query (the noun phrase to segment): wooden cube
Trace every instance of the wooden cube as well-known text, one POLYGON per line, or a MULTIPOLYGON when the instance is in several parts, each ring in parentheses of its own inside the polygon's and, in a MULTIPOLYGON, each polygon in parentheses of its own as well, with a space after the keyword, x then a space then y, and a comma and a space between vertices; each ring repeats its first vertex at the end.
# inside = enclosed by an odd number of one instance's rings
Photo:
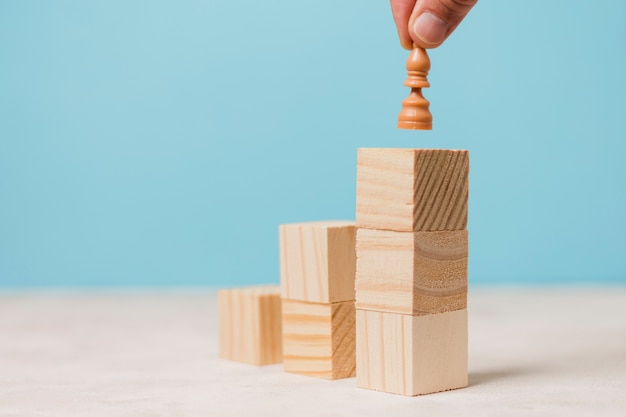
POLYGON ((354 300, 354 284, 356 257, 355 252, 355 236, 356 230, 353 221, 323 221, 281 225, 279 229, 280 241, 280 270, 282 297, 288 299, 324 303, 330 303, 354 300))
POLYGON ((353 301, 328 304, 322 303, 314 303, 283 299, 283 335, 284 367, 287 372, 330 379, 337 379, 355 376, 355 310, 353 301))
POLYGON ((220 345, 220 358, 256 365, 262 365, 278 363, 282 362, 282 330, 280 288, 276 286, 260 286, 244 288, 223 290, 218 291, 220 345))
POLYGON ((468 234, 467 230, 451 231, 417 232, 406 232, 366 229, 358 229, 357 238, 356 308, 414 315, 432 314, 463 309, 467 308, 468 263, 468 234))
POLYGON ((398 149, 376 149, 362 148, 358 150, 357 176, 356 224, 360 228, 405 231, 461 230, 466 228, 467 221, 469 160, 468 150, 398 149))
POLYGON ((358 387, 411 396, 431 393, 465 387, 468 382, 467 361, 468 357, 467 310, 461 310, 437 314, 418 316, 362 310, 357 310, 357 383, 358 387))

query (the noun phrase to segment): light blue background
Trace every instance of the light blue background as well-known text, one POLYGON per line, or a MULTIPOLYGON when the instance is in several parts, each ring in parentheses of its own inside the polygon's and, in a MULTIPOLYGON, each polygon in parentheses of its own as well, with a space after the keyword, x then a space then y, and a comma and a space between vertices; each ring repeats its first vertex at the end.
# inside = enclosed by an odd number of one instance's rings
POLYGON ((425 92, 435 119, 433 132, 400 131, 394 127, 401 100, 408 94, 404 82, 407 52, 399 47, 387 1, 208 0, 204 1, 0 1, 0 286, 229 285, 278 281, 277 225, 284 222, 355 217, 355 155, 358 147, 416 147, 465 148, 471 150, 470 283, 626 282, 626 29, 626 1, 517 1, 483 0, 444 46, 431 52, 431 88, 425 92))

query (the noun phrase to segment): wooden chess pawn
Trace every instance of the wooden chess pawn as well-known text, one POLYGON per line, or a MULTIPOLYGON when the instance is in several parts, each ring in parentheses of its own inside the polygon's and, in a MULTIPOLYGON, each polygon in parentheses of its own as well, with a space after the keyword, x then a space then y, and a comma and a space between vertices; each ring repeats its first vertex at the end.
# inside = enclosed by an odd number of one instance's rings
POLYGON ((415 46, 410 54, 406 64, 408 75, 404 85, 411 88, 410 94, 402 103, 402 108, 398 117, 398 128, 407 129, 428 130, 432 130, 432 116, 429 110, 429 101, 424 98, 422 94, 422 88, 430 87, 427 77, 430 66, 430 61, 425 49, 415 46))

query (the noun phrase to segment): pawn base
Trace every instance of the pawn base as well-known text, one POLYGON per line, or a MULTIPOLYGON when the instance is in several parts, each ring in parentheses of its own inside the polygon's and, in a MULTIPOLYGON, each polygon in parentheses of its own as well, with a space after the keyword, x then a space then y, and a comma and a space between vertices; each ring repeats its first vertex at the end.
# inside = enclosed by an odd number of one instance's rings
POLYGON ((409 121, 405 120, 403 121, 398 121, 397 127, 401 129, 418 130, 432 130, 432 122, 409 121))

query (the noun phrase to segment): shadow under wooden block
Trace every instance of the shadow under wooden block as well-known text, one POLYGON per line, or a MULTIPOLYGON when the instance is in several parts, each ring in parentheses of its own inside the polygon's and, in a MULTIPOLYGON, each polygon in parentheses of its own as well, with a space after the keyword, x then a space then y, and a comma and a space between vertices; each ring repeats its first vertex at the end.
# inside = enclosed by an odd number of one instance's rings
POLYGON ((293 373, 330 379, 337 379, 355 376, 355 310, 353 301, 328 304, 322 303, 314 303, 283 299, 283 339, 284 363, 285 371, 293 373))
POLYGON ((357 310, 357 387, 410 396, 426 394, 465 387, 468 383, 468 367, 467 310, 463 310, 422 316, 417 316, 362 310, 357 310))
POLYGON ((406 231, 462 230, 466 228, 467 222, 469 159, 469 153, 465 150, 398 149, 362 148, 358 150, 357 173, 356 225, 360 228, 406 231))
POLYGON ((273 364, 282 362, 282 330, 280 288, 276 286, 260 286, 253 287, 223 290, 218 291, 220 346, 220 358, 256 365, 262 365, 273 364))
POLYGON ((353 221, 322 221, 280 225, 279 230, 280 252, 280 269, 282 297, 288 299, 322 303, 332 303, 354 300, 354 284, 356 257, 355 252, 355 238, 356 230, 353 221))
POLYGON ((359 228, 357 235, 356 308, 414 315, 432 314, 465 309, 467 305, 468 263, 468 234, 467 230, 451 231, 417 232, 403 232, 359 228))

